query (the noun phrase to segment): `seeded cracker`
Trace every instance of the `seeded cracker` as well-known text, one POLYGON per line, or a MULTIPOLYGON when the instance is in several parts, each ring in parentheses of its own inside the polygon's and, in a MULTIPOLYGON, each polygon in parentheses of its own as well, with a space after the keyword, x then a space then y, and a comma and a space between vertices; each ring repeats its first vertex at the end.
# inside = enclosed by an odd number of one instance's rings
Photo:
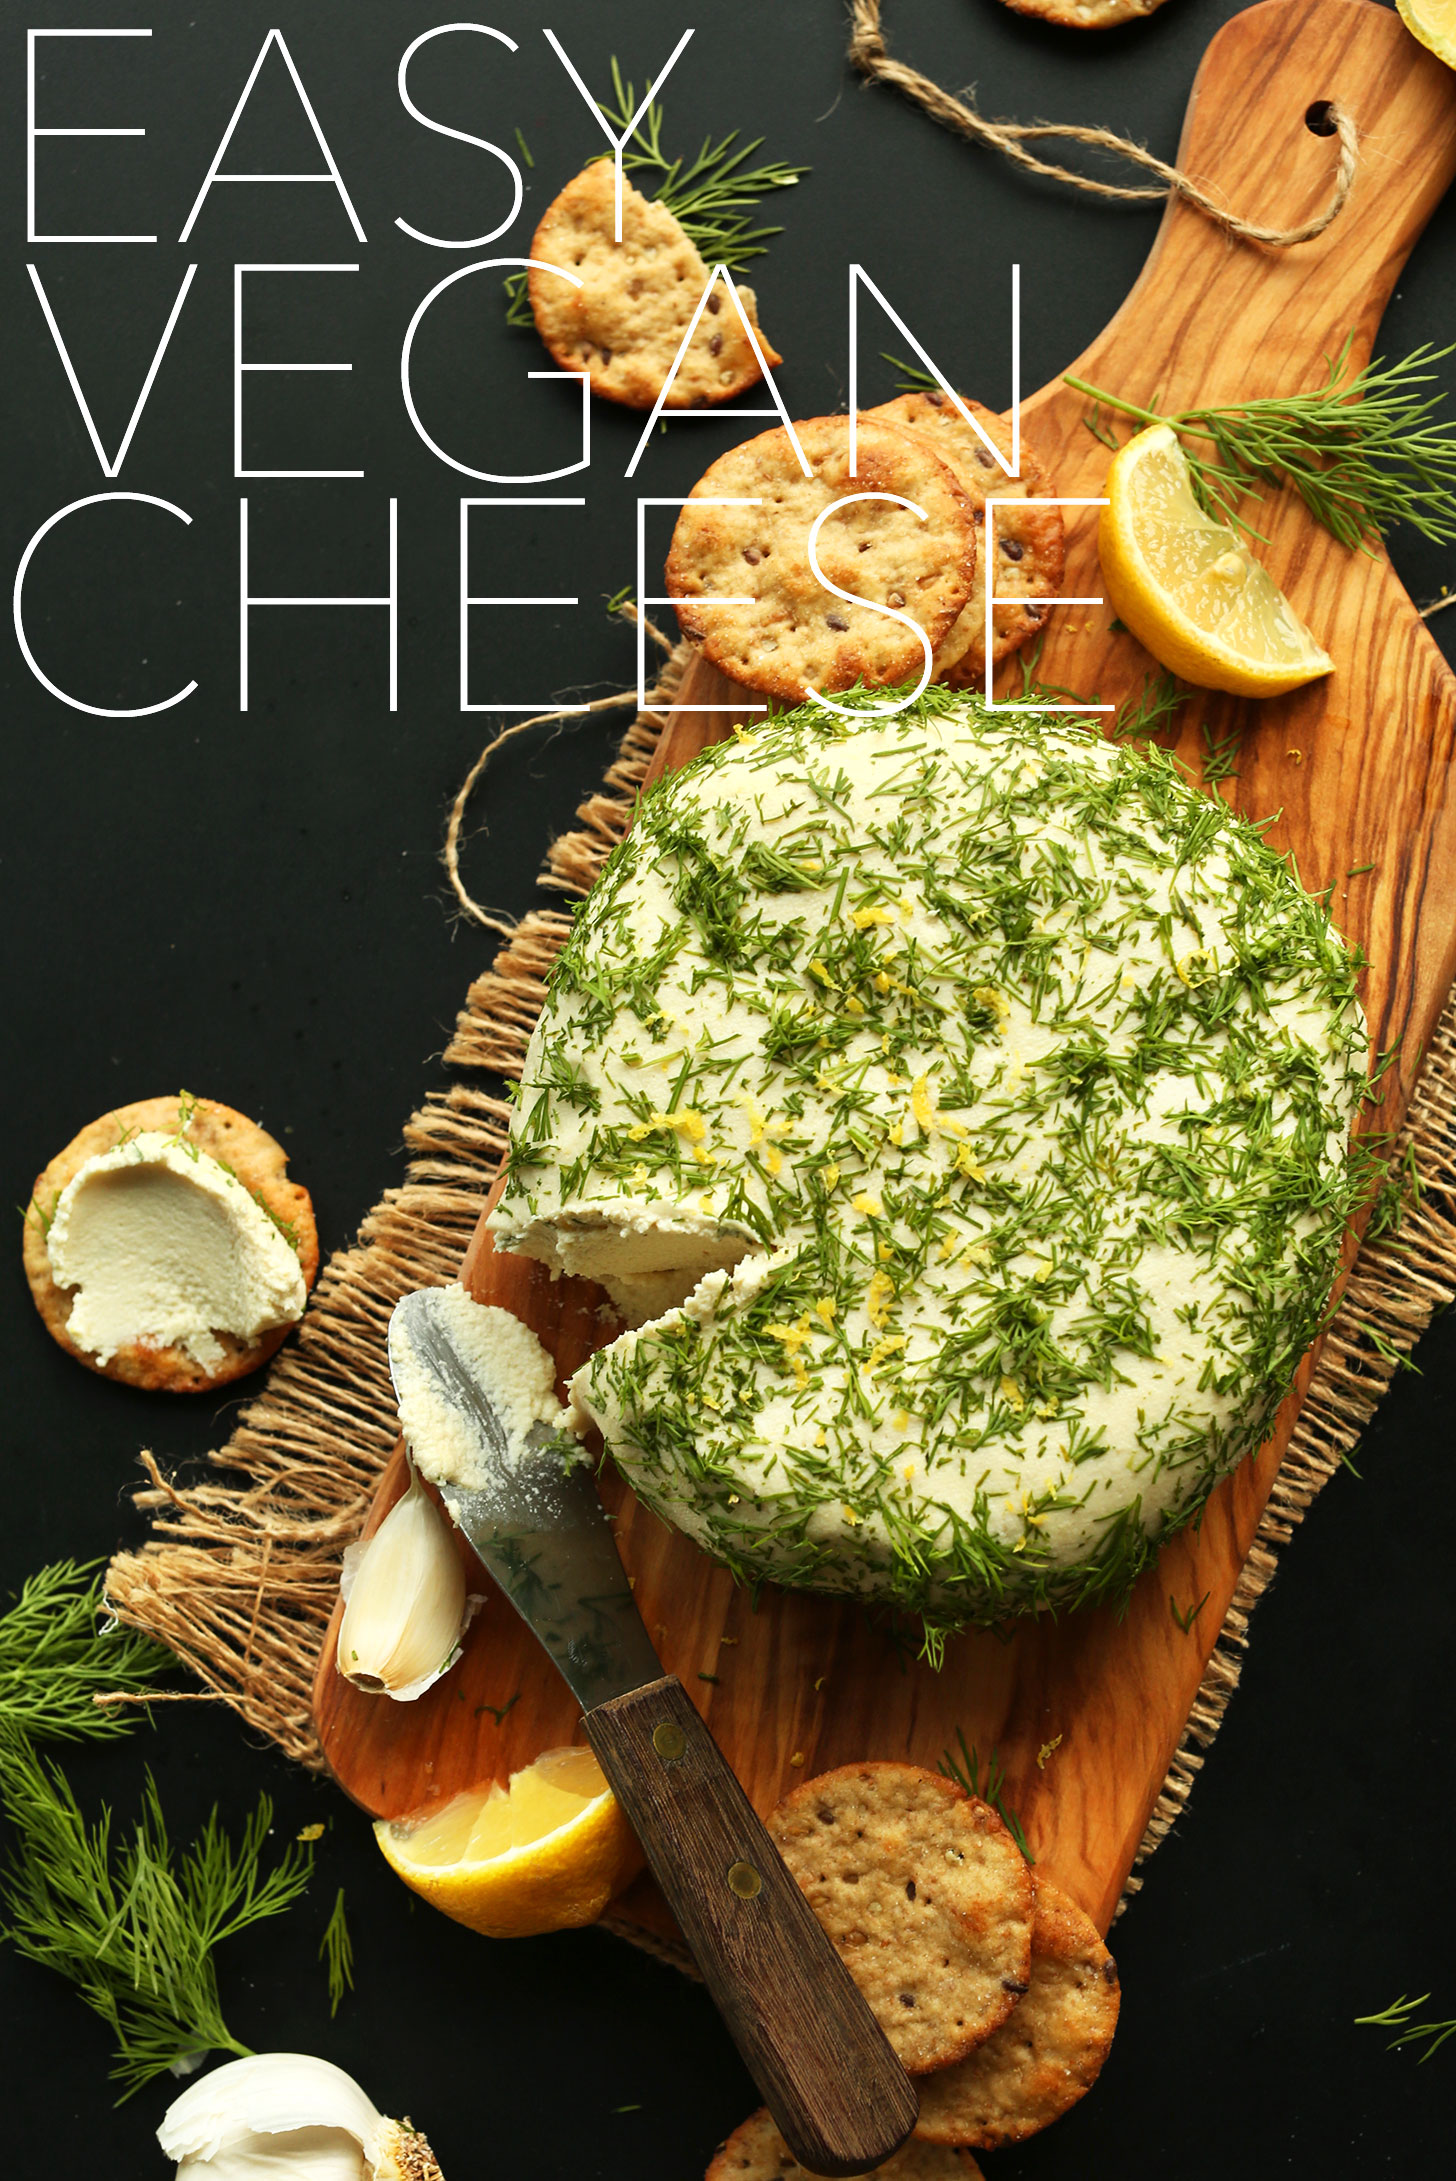
POLYGON ((1028 1987, 1034 1888, 1027 1865, 996 1811, 939 1774, 904 1763, 868 1762, 839 1768, 804 1783, 781 1802, 768 1820, 771 1835, 906 2069, 914 2075, 947 2066, 990 2036, 1028 1987))
MULTIPOLYGON (((704 2181, 813 2181, 807 2170, 793 2157, 766 2108, 761 2108, 739 2126, 715 2154, 704 2181)), ((870 2171, 894 2181, 977 2181, 983 2171, 968 2151, 932 2145, 912 2137, 896 2154, 870 2171)))
MULTIPOLYGON (((709 268, 675 216, 622 180, 622 242, 615 241, 614 163, 608 158, 586 167, 549 206, 533 237, 530 257, 572 272, 583 285, 532 269, 528 276, 530 301, 538 332, 558 365, 570 371, 588 371, 593 392, 627 406, 648 409, 657 401, 708 281, 709 268)), ((665 403, 668 408, 698 407, 728 400, 762 378, 758 359, 720 280, 716 285, 665 403)), ((758 330, 754 292, 740 285, 737 292, 749 321, 758 330)), ((759 344, 770 367, 783 360, 759 331, 759 344)))
POLYGON ((217 1337, 226 1354, 222 1362, 207 1370, 182 1349, 135 1343, 120 1347, 105 1365, 71 1339, 67 1331, 75 1293, 59 1286, 52 1275, 46 1237, 50 1217, 63 1190, 90 1158, 113 1151, 124 1136, 150 1131, 184 1134, 187 1143, 225 1164, 295 1242, 305 1289, 311 1289, 320 1264, 317 1231, 309 1192, 287 1178, 285 1148, 249 1117, 211 1100, 185 1101, 168 1095, 124 1105, 86 1126, 37 1176, 23 1228, 23 1262, 32 1295, 47 1330, 66 1352, 99 1374, 149 1390, 201 1393, 255 1371, 277 1348, 292 1328, 279 1326, 246 1345, 221 1332, 217 1337))
MULTIPOLYGON (((957 686, 985 686, 985 586, 989 556, 986 550, 985 503, 987 497, 1025 499, 1048 497, 1050 488, 1038 462, 1022 438, 1019 477, 1011 480, 941 390, 909 392, 868 413, 928 438, 938 456, 953 468, 973 507, 977 531, 977 566, 972 596, 955 624, 936 649, 935 674, 957 686)), ((1036 601, 1061 594, 1064 568, 1064 523, 1059 507, 997 507, 994 520, 995 550, 994 595, 999 599, 1025 598, 1026 604, 1001 604, 994 609, 994 662, 1022 648, 1043 627, 1047 609, 1036 601)), ((966 398, 966 407, 1010 460, 1010 434, 1005 421, 981 404, 966 398)))
POLYGON ((1089 1917, 1050 1881, 1036 1880, 1029 1989, 1004 2025, 966 2058, 923 2082, 917 2135, 932 2143, 990 2149, 1018 2141, 1043 2129, 1078 2101, 1094 2083, 1110 2050, 1118 2017, 1120 1994, 1116 1964, 1089 1917))
POLYGON ((862 500, 836 513, 819 532, 817 554, 824 576, 848 593, 910 615, 936 647, 972 596, 976 558, 974 508, 961 482, 925 439, 877 419, 861 418, 855 477, 850 476, 848 418, 835 415, 795 425, 813 475, 806 478, 785 430, 763 433, 724 455, 700 478, 675 527, 665 574, 684 632, 701 640, 705 655, 738 683, 787 703, 800 703, 809 685, 828 693, 862 682, 877 687, 919 677, 925 654, 913 630, 870 606, 847 603, 821 587, 808 560, 808 539, 816 518, 832 504, 856 494, 893 494, 924 510, 925 518, 882 499, 862 500), (748 598, 747 606, 692 604, 719 596, 748 598), (757 501, 757 505, 717 506, 704 503, 723 498, 757 501))

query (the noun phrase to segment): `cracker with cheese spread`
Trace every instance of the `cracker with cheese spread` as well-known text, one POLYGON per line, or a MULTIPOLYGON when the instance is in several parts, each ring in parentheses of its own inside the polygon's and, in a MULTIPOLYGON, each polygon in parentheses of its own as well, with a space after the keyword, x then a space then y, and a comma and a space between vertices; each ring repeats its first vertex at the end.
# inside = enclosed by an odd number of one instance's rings
POLYGON ((259 1125, 229 1107, 185 1094, 126 1104, 85 1127, 38 1175, 24 1222, 23 1266, 42 1320, 57 1343, 89 1369, 146 1390, 197 1392, 219 1387, 254 1370, 273 1353, 302 1314, 320 1262, 317 1232, 309 1192, 287 1177, 287 1152, 259 1125))

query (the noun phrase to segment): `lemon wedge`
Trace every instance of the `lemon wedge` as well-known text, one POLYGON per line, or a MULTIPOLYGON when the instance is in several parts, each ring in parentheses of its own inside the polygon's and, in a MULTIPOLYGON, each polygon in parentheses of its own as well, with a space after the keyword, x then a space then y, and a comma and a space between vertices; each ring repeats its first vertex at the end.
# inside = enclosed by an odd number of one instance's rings
POLYGON ((1194 498, 1186 457, 1171 426, 1156 423, 1139 433, 1118 452, 1110 467, 1099 528, 1099 551, 1107 595, 1119 618, 1161 664, 1196 686, 1252 697, 1283 694, 1333 670, 1333 663, 1234 530, 1204 514, 1194 498))
POLYGON ((503 1786, 496 1782, 460 1793, 437 1809, 375 1824, 375 1836, 388 1863, 412 1890, 453 1919, 491 1937, 526 1936, 585 1925, 597 1920, 610 1899, 642 1868, 642 1854, 591 1752, 580 1747, 548 1750, 503 1786))
POLYGON ((1408 28, 1417 39, 1450 67, 1456 67, 1456 0, 1396 0, 1398 12, 1408 28))

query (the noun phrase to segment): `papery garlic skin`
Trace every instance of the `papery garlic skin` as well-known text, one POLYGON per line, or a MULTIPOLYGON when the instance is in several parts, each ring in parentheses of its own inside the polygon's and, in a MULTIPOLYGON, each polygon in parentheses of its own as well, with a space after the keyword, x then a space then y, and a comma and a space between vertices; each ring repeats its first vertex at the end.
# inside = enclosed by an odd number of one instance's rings
POLYGON ((337 1670, 356 1687, 403 1701, 414 1701, 454 1664, 468 1615, 465 1572, 450 1524, 412 1471, 410 1484, 371 1538, 348 1549, 340 1583, 346 1603, 336 1649, 337 1670))
POLYGON ((286 2175, 297 2181, 444 2181, 426 2139, 408 2126, 381 2115, 354 2079, 331 2063, 307 2054, 264 2054, 233 2061, 196 2080, 169 2108, 157 2133, 164 2155, 178 2161, 176 2181, 279 2181, 286 2175))

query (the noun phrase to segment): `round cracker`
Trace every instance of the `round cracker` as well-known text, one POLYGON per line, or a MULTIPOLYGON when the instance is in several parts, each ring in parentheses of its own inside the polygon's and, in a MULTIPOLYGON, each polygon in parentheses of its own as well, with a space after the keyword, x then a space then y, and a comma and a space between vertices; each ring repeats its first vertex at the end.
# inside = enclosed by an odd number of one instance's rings
POLYGON ((52 1275, 46 1238, 49 1221, 61 1193, 87 1160, 113 1150, 125 1135, 145 1131, 176 1133, 187 1107, 186 1141, 227 1165, 285 1231, 296 1248, 306 1291, 311 1290, 319 1265, 318 1235, 311 1200, 306 1189, 286 1178, 287 1153, 273 1137, 246 1116, 214 1101, 166 1096, 125 1104, 83 1128, 37 1177, 23 1228, 23 1263, 31 1292, 45 1327, 64 1350, 96 1373, 149 1391, 198 1392, 212 1390, 254 1370, 278 1349, 290 1327, 273 1328, 246 1345, 221 1330, 215 1336, 227 1352, 223 1363, 207 1371, 180 1347, 133 1343, 121 1348, 104 1364, 70 1339, 67 1329, 75 1294, 58 1286, 52 1275))
MULTIPOLYGON (((704 2181, 813 2181, 808 2171, 794 2158, 767 2109, 761 2108, 740 2125, 716 2152, 704 2181)), ((894 2181, 977 2181, 983 2171, 968 2151, 934 2145, 913 2136, 888 2160, 870 2171, 894 2181)))
POLYGON ((823 692, 900 683, 920 676, 925 654, 914 629, 867 604, 850 604, 820 586, 809 561, 808 542, 814 522, 828 507, 859 494, 891 494, 924 510, 924 517, 880 498, 859 499, 824 523, 815 548, 825 577, 857 598, 906 614, 923 629, 933 649, 945 637, 972 593, 977 553, 973 506, 953 471, 925 439, 878 419, 860 418, 855 476, 849 473, 849 424, 843 415, 798 422, 794 427, 812 471, 806 478, 786 430, 773 429, 727 452, 700 479, 678 517, 667 562, 667 586, 685 633, 700 639, 705 656, 740 684, 789 704, 802 703, 811 687, 823 692), (743 605, 714 605, 715 596, 747 599, 743 605), (722 499, 755 502, 749 505, 707 505, 722 499))
MULTIPOLYGON (((622 242, 615 240, 615 188, 611 158, 589 164, 551 203, 536 230, 530 257, 570 272, 582 285, 532 268, 527 278, 536 330, 562 369, 587 372, 593 392, 626 406, 650 409, 659 397, 708 281, 710 270, 675 215, 622 180, 622 242)), ((691 408, 722 403, 762 379, 755 350, 720 280, 712 293, 666 399, 667 408, 691 408)), ((770 367, 782 360, 759 330, 754 292, 739 285, 737 295, 770 367)))
POLYGON ((930 2143, 993 2149, 1037 2133, 1079 2101, 1095 2081, 1110 2050, 1118 2018, 1120 1994, 1116 1964, 1091 1919, 1052 1882, 1037 1879, 1029 1988, 1006 2022, 968 2057, 923 2081, 917 2135, 930 2143))
POLYGON ((1027 1865, 997 1812, 940 1774, 899 1762, 867 1762, 836 1769, 803 1783, 779 1804, 768 1821, 773 1838, 907 2070, 915 2074, 946 2066, 989 2037, 1027 1989, 1034 1890, 1027 1865))
MULTIPOLYGON (((978 435, 939 388, 907 393, 867 413, 928 437, 938 456, 952 467, 972 503, 978 531, 977 567, 972 594, 959 618, 937 647, 934 674, 956 686, 983 687, 985 676, 985 588, 988 559, 984 546, 986 497, 1023 502, 1048 496, 1046 476, 1022 437, 1019 476, 1009 479, 978 435)), ((998 505, 994 518, 996 598, 1003 601, 993 611, 993 665, 1023 647, 1044 625, 1046 610, 1038 601, 1060 595, 1064 571, 1064 522, 1056 506, 998 505)), ((1010 460, 1010 436, 1006 421, 978 402, 962 396, 968 411, 1010 460)))
POLYGON ((1092 30, 1106 29, 1147 16, 1164 4, 1164 0, 1005 0, 1005 4, 1016 12, 1052 22, 1064 27, 1092 30))

